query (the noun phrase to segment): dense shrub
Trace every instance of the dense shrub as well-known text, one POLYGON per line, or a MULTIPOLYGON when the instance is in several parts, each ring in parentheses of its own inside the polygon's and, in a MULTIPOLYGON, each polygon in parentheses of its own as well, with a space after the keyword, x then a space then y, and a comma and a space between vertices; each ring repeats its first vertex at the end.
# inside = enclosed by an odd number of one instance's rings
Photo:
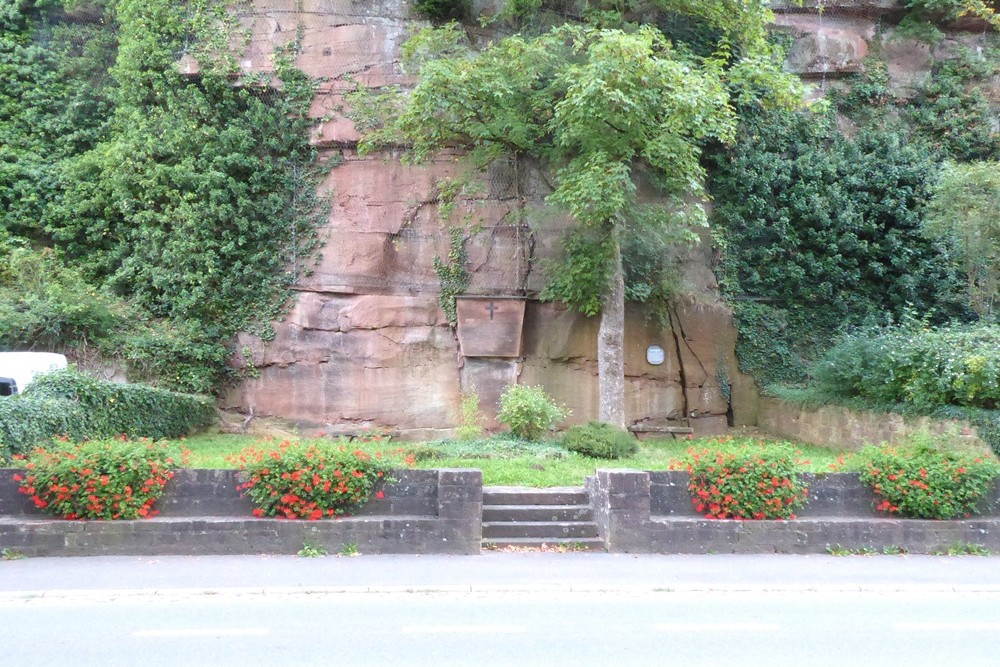
POLYGON ((804 504, 808 496, 808 491, 796 471, 795 451, 785 445, 762 448, 751 448, 723 451, 706 448, 689 450, 686 468, 690 475, 689 488, 696 511, 714 519, 793 519, 797 508, 804 504))
POLYGON ((879 404, 908 403, 927 410, 946 405, 991 409, 1000 408, 1000 327, 987 324, 930 328, 911 323, 905 326, 863 330, 843 337, 815 366, 812 373, 819 391, 834 397, 859 397, 879 404))
POLYGON ((83 439, 86 434, 86 417, 83 407, 73 401, 43 398, 27 399, 19 394, 15 396, 0 398, 0 464, 10 459, 11 455, 27 452, 32 445, 47 441, 55 435, 64 435, 74 440, 83 439))
POLYGON ((921 445, 908 447, 866 447, 860 455, 863 462, 860 474, 862 480, 871 487, 878 499, 876 508, 883 512, 916 518, 937 519, 952 519, 972 515, 984 495, 991 487, 994 477, 1000 469, 996 462, 971 454, 956 452, 934 446, 921 445))
POLYGON ((95 379, 73 370, 68 369, 37 377, 22 395, 0 399, 0 457, 25 452, 32 446, 56 436, 66 436, 72 439, 104 438, 126 435, 131 437, 159 439, 180 437, 211 424, 215 418, 214 403, 208 398, 171 392, 142 385, 112 383, 95 379))
POLYGON ((627 431, 605 423, 592 421, 585 424, 572 427, 564 435, 561 441, 562 446, 571 451, 595 458, 612 459, 624 458, 634 455, 638 450, 638 443, 635 437, 627 431))
POLYGON ((736 348, 742 368, 763 384, 801 382, 808 366, 841 328, 900 316, 909 307, 934 314, 936 323, 974 316, 965 300, 958 258, 947 248, 920 236, 926 202, 943 160, 995 160, 1000 153, 1000 136, 995 131, 995 116, 985 92, 1000 63, 992 46, 975 50, 958 47, 954 56, 935 62, 933 74, 912 94, 902 95, 891 85, 888 67, 873 41, 873 56, 846 92, 828 94, 838 114, 790 113, 743 109, 738 143, 716 154, 709 184, 715 201, 712 220, 718 246, 720 286, 731 301, 740 335, 736 348), (852 121, 850 134, 841 132, 845 115, 852 121))
POLYGON ((556 405, 552 398, 540 386, 510 385, 502 392, 500 400, 500 410, 497 415, 498 421, 509 426, 514 434, 524 438, 534 440, 540 437, 568 415, 567 409, 556 405))
POLYGON ((0 267, 0 345, 64 350, 83 345, 126 361, 131 376, 179 390, 201 392, 218 389, 228 375, 226 342, 246 329, 266 336, 290 295, 288 289, 309 269, 317 247, 316 227, 325 221, 328 204, 317 197, 318 157, 309 139, 313 82, 293 66, 298 43, 276 50, 273 71, 238 86, 230 85, 239 65, 227 47, 238 41, 239 17, 220 3, 177 4, 168 0, 97 2, 3 2, 0 14, 0 225, 21 249, 15 258, 0 248, 0 259, 20 266, 5 275, 0 267), (198 59, 199 77, 186 77, 176 65, 181 54, 198 59), (164 349, 170 352, 170 367, 162 362, 164 349), (44 271, 28 271, 27 261, 44 271))
POLYGON ((380 484, 393 481, 389 472, 403 462, 401 451, 392 456, 380 454, 371 455, 359 449, 351 449, 343 442, 322 440, 313 442, 282 442, 276 448, 248 447, 235 458, 241 470, 245 471, 247 479, 239 488, 255 505, 254 516, 315 520, 343 515, 365 503, 374 491, 377 497, 382 497, 382 491, 377 489, 380 484))
POLYGON ((132 519, 153 517, 158 511, 152 507, 185 454, 180 448, 166 443, 120 440, 91 441, 71 446, 55 441, 52 446, 33 449, 26 458, 26 473, 14 475, 19 484, 19 491, 30 496, 36 506, 48 513, 68 519, 132 519))

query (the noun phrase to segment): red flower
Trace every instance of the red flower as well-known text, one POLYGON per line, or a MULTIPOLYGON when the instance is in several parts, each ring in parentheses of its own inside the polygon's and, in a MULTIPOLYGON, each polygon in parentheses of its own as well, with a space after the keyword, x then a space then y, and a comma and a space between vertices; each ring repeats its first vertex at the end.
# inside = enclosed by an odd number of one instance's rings
POLYGON ((376 498, 378 499, 382 499, 384 498, 384 494, 383 491, 379 490, 375 495, 376 498))

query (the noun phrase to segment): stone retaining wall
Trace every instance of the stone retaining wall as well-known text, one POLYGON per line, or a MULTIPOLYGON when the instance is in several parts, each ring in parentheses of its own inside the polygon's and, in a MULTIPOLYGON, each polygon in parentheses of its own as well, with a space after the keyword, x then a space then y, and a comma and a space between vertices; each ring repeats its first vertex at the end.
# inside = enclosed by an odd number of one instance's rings
MULTIPOLYGON (((238 472, 226 470, 182 470, 177 473, 160 502, 160 517, 136 521, 70 521, 48 518, 17 492, 13 469, 0 469, 0 546, 32 556, 297 553, 306 542, 335 553, 347 545, 355 545, 360 553, 431 553, 480 554, 482 534, 482 473, 472 469, 413 470, 396 471, 397 483, 385 487, 385 498, 371 502, 355 516, 333 520, 297 521, 251 518, 249 503, 237 493, 238 472)), ((788 521, 707 520, 695 512, 688 494, 686 472, 599 470, 586 482, 594 517, 608 551, 640 553, 824 553, 832 545, 854 550, 899 547, 911 553, 931 553, 961 541, 1000 552, 1000 489, 996 484, 983 504, 983 512, 970 520, 944 521, 884 518, 874 511, 872 493, 851 473, 806 476, 811 498, 796 519, 788 521)))
POLYGON ((347 545, 355 545, 360 553, 479 553, 481 546, 482 472, 475 469, 403 470, 393 472, 398 481, 384 488, 385 498, 372 501, 351 517, 317 521, 295 521, 251 518, 251 504, 236 491, 239 472, 231 470, 179 470, 157 505, 162 514, 154 519, 130 521, 70 521, 48 518, 17 490, 13 469, 0 469, 0 547, 14 549, 29 556, 132 555, 181 554, 185 555, 274 553, 295 554, 307 541, 334 553, 347 545))
POLYGON ((597 470, 587 485, 600 535, 610 552, 652 553, 825 553, 833 545, 853 550, 897 547, 911 553, 934 553, 956 543, 976 544, 1000 552, 1000 488, 995 485, 983 504, 983 512, 971 519, 948 521, 884 518, 873 509, 873 496, 853 473, 807 476, 811 499, 795 520, 743 521, 706 519, 695 513, 688 494, 686 473, 613 470, 597 470))
POLYGON ((867 444, 878 444, 884 442, 894 442, 911 433, 924 429, 930 430, 931 434, 956 436, 966 440, 969 446, 989 451, 988 446, 978 439, 974 426, 959 420, 935 420, 925 417, 905 417, 899 414, 854 411, 844 407, 830 405, 815 409, 807 409, 778 400, 761 398, 758 426, 774 435, 816 445, 855 451, 867 444))

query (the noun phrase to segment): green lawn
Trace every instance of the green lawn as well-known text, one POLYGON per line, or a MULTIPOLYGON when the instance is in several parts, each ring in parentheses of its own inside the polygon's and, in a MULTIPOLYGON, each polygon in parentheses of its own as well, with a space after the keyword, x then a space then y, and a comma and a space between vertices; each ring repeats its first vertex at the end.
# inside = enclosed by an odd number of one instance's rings
MULTIPOLYGON (((622 468, 646 470, 666 470, 672 462, 681 459, 690 447, 729 448, 742 445, 761 446, 766 442, 758 438, 735 437, 726 439, 712 438, 693 440, 653 440, 640 442, 640 451, 633 457, 615 460, 595 459, 563 451, 552 443, 532 444, 497 438, 469 443, 450 441, 427 443, 389 442, 348 444, 367 451, 403 449, 416 455, 415 467, 428 469, 458 467, 482 469, 486 486, 500 485, 542 487, 582 485, 585 477, 593 474, 596 468, 622 468)), ((264 441, 256 437, 208 433, 187 438, 183 443, 192 452, 187 465, 198 468, 235 468, 235 464, 225 458, 250 445, 262 446, 276 445, 278 440, 264 441)), ((793 443, 798 452, 802 470, 828 472, 842 453, 831 449, 793 443)))

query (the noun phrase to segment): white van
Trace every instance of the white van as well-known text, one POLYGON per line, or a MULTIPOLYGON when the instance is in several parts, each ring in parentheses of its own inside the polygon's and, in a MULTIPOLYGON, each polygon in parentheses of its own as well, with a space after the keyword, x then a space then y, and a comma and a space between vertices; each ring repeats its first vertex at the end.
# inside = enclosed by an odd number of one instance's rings
POLYGON ((0 396, 15 394, 23 391, 36 376, 49 372, 67 367, 67 358, 62 354, 39 352, 0 352, 0 396))

